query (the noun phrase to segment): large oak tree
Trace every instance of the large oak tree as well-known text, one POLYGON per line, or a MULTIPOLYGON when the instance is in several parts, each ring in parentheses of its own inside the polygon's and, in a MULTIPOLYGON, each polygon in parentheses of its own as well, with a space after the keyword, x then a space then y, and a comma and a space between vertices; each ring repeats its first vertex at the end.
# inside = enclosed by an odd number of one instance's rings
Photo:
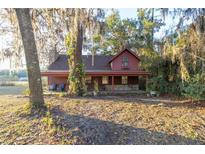
POLYGON ((23 44, 26 58, 26 62, 28 74, 29 83, 30 95, 30 100, 32 107, 39 108, 43 107, 44 105, 43 93, 42 86, 40 71, 39 63, 38 58, 36 45, 33 31, 32 22, 31 24, 30 10, 28 9, 15 9, 15 10, 17 17, 23 44))

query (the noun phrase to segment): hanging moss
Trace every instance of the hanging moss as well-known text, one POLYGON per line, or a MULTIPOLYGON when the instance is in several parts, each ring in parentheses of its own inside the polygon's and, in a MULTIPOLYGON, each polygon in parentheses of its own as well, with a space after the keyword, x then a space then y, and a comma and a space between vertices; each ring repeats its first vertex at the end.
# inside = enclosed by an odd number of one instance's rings
POLYGON ((95 96, 99 94, 99 87, 98 80, 96 78, 94 81, 94 94, 95 96))
POLYGON ((79 52, 77 50, 77 37, 69 33, 66 38, 66 43, 68 47, 67 54, 69 58, 68 57, 69 73, 68 79, 69 87, 68 91, 69 95, 74 96, 82 96, 84 95, 86 91, 85 86, 85 77, 84 66, 81 59, 77 59, 82 57, 77 57, 77 53, 75 52, 79 52))

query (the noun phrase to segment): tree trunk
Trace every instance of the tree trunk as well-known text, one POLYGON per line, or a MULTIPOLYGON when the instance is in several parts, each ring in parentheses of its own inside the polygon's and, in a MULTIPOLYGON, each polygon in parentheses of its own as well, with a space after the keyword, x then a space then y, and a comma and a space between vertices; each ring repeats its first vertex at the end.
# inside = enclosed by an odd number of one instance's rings
POLYGON ((69 66, 69 76, 68 80, 69 84, 69 95, 74 96, 81 96, 84 94, 85 90, 85 86, 84 75, 85 77, 84 71, 84 67, 82 61, 82 54, 83 36, 83 27, 79 17, 80 15, 80 9, 76 9, 76 15, 74 23, 74 28, 70 30, 70 40, 68 44, 68 50, 69 60, 68 59, 69 66))
MULTIPOLYGON (((152 32, 151 36, 152 46, 154 46, 154 27, 152 27, 152 32)), ((152 15, 152 20, 151 18, 153 24, 154 22, 154 13, 155 9, 153 8, 151 9, 152 15)))
POLYGON ((33 30, 33 29, 29 12, 29 9, 15 9, 16 14, 18 19, 18 22, 23 43, 26 59, 26 63, 27 67, 29 84, 30 94, 30 100, 32 107, 38 108, 42 108, 44 105, 43 93, 42 86, 40 70, 37 52, 33 30))
POLYGON ((94 48, 94 44, 93 35, 95 34, 92 34, 92 66, 94 66, 95 62, 95 58, 94 60, 96 52, 94 48))

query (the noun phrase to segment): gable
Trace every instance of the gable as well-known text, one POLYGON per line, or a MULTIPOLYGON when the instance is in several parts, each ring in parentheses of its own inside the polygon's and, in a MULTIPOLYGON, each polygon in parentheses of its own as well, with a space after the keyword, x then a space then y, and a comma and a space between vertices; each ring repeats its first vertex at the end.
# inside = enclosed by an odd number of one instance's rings
POLYGON ((124 50, 111 59, 110 63, 111 65, 112 70, 139 70, 139 64, 140 60, 136 54, 135 54, 131 51, 127 49, 124 50), (124 62, 125 63, 123 59, 127 60, 126 61, 126 66, 124 66, 124 62))
POLYGON ((139 61, 140 61, 140 58, 132 51, 128 49, 125 49, 123 50, 113 57, 110 61, 110 63, 116 59, 120 56, 125 52, 129 53, 130 54, 134 57, 139 61))

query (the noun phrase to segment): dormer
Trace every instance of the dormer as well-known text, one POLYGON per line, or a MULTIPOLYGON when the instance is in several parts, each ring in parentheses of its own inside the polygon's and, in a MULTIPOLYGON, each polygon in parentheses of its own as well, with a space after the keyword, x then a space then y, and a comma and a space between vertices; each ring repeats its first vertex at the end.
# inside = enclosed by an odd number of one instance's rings
POLYGON ((124 49, 111 59, 109 62, 112 70, 139 70, 139 64, 140 60, 138 56, 133 52, 131 51, 132 50, 124 49))

